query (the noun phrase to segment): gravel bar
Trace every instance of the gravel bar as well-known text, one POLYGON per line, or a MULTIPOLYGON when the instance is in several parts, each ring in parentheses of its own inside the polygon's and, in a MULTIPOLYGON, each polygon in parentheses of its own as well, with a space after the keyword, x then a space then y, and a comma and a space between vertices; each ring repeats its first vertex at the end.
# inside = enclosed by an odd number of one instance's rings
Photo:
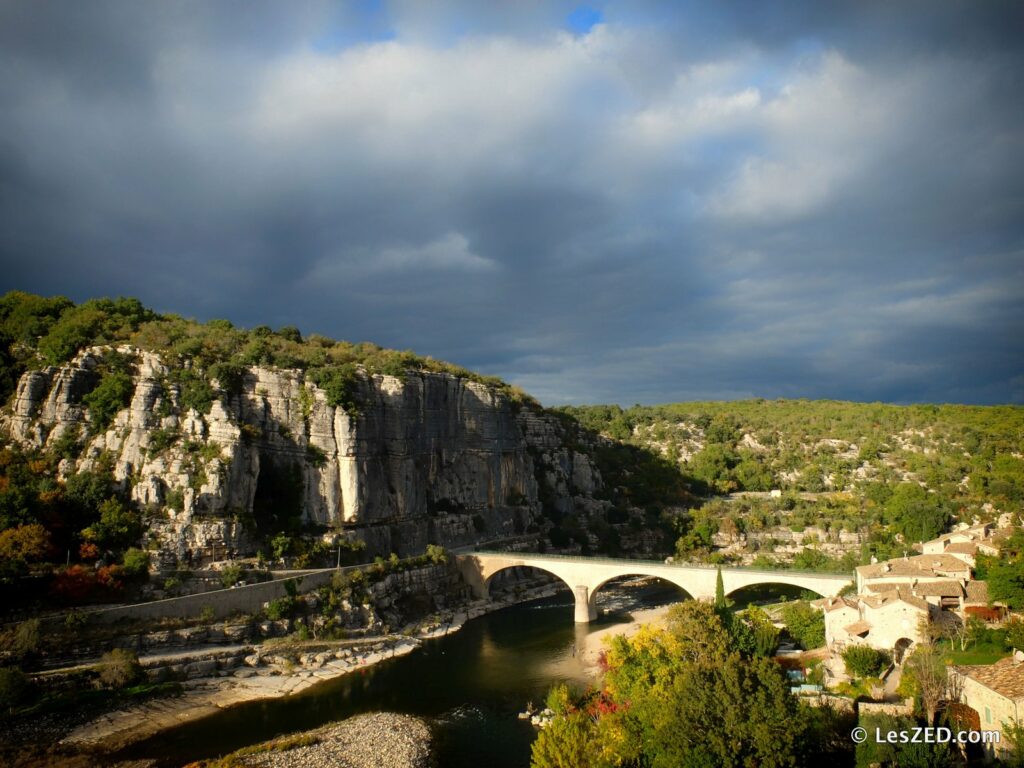
POLYGON ((304 734, 293 734, 280 741, 306 736, 318 738, 318 743, 296 747, 282 751, 270 751, 245 756, 239 761, 248 766, 270 768, 431 768, 431 731, 424 721, 416 717, 391 713, 374 713, 357 716, 304 734))

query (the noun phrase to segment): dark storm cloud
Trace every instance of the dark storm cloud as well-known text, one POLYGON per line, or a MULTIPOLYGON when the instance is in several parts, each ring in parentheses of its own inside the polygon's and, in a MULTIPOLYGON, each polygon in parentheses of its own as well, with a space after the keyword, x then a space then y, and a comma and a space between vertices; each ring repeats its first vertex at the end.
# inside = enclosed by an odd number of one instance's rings
POLYGON ((250 325, 268 323, 415 350, 507 377, 547 401, 651 402, 695 397, 796 396, 895 400, 1024 401, 1024 111, 1020 5, 1013 3, 516 3, 114 3, 0 3, 0 287, 72 295, 131 294, 162 310, 250 325))

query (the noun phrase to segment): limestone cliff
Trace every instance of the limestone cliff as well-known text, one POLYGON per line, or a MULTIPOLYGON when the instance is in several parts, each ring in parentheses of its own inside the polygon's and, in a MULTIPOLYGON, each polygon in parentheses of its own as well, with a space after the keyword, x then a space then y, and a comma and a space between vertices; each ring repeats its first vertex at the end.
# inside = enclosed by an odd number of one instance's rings
POLYGON ((450 374, 409 371, 405 377, 363 374, 355 380, 354 407, 332 406, 325 393, 300 371, 256 366, 245 368, 232 393, 214 383, 216 395, 205 414, 183 404, 182 389, 171 364, 154 353, 124 346, 116 350, 132 359, 131 400, 105 427, 97 424, 85 402, 102 378, 105 347, 86 348, 67 365, 29 371, 21 377, 15 396, 0 418, 0 429, 22 444, 51 449, 79 442, 59 468, 62 475, 105 466, 147 516, 149 538, 169 559, 228 550, 252 551, 261 524, 293 515, 367 541, 369 553, 420 553, 428 542, 451 546, 538 533, 543 529, 542 499, 560 514, 603 505, 592 498, 602 479, 586 453, 568 446, 563 423, 540 410, 514 402, 493 387, 450 374))

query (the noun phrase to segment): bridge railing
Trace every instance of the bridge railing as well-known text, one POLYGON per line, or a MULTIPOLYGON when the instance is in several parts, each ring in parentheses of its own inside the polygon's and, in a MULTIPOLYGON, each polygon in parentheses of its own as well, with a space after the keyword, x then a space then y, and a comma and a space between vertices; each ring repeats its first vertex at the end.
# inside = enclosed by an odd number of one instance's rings
POLYGON ((677 562, 667 563, 661 560, 649 560, 634 558, 615 558, 574 555, 552 554, 487 550, 477 550, 463 554, 470 555, 485 555, 515 558, 582 562, 589 563, 601 563, 620 566, 634 563, 647 567, 653 566, 665 568, 683 568, 709 570, 717 570, 720 566, 723 572, 732 571, 762 575, 789 575, 834 578, 841 577, 851 581, 854 577, 853 572, 831 572, 800 569, 763 569, 740 566, 722 566, 704 563, 683 563, 677 562))

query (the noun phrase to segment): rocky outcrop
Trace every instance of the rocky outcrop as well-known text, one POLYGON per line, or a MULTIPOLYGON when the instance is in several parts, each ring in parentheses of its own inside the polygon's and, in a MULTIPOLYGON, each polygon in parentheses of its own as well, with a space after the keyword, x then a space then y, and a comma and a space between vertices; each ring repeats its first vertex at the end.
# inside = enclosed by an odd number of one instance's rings
POLYGON ((245 370, 235 394, 219 393, 205 414, 186 406, 180 375, 158 354, 122 346, 116 351, 135 360, 131 399, 106 428, 98 430, 83 399, 102 381, 106 348, 85 349, 68 365, 25 372, 10 405, 0 417, 0 428, 22 444, 53 449, 80 438, 81 446, 60 465, 63 476, 105 466, 148 517, 149 536, 168 558, 250 551, 262 523, 291 516, 365 540, 371 553, 420 553, 428 542, 449 546, 534 534, 543 528, 541 499, 562 513, 603 504, 592 499, 602 480, 586 453, 567 446, 565 425, 549 414, 515 403, 494 387, 450 374, 411 372, 404 377, 366 374, 356 379, 353 396, 359 410, 329 404, 327 394, 298 371, 255 366, 245 370))

